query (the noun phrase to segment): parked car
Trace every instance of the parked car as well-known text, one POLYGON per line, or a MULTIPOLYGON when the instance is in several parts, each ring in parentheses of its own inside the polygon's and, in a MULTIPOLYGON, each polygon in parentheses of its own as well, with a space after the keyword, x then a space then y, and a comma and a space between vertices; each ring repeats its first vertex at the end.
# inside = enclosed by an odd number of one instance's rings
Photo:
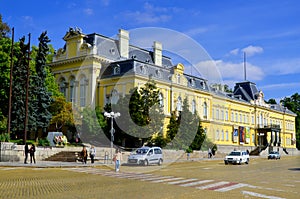
POLYGON ((280 159, 280 155, 279 152, 275 151, 271 151, 268 155, 268 159, 277 159, 275 160, 280 159))
POLYGON ((249 155, 246 151, 233 151, 231 152, 225 157, 224 162, 226 165, 230 163, 233 164, 239 164, 243 163, 248 164, 250 160, 249 155))
POLYGON ((161 165, 163 162, 163 158, 162 149, 159 147, 143 147, 136 149, 134 152, 129 155, 127 163, 129 164, 136 165, 142 165, 146 166, 150 164, 156 164, 161 165))

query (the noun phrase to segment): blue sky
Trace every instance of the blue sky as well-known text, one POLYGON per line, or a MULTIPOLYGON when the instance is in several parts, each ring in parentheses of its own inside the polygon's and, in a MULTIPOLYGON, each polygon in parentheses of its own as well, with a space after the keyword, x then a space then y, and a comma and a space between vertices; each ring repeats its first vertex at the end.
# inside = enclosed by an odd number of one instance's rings
MULTIPOLYGON (((37 39, 41 32, 47 30, 52 44, 56 50, 64 45, 62 38, 70 27, 80 27, 85 34, 98 33, 109 37, 117 34, 119 29, 133 30, 139 28, 151 27, 162 28, 185 34, 190 40, 199 44, 209 55, 214 62, 221 75, 223 82, 233 87, 234 82, 244 81, 243 60, 243 55, 246 51, 247 80, 255 82, 258 88, 264 92, 266 99, 275 98, 278 103, 281 98, 299 92, 300 82, 300 2, 296 0, 250 0, 246 1, 242 0, 225 1, 221 0, 202 1, 152 0, 147 1, 137 0, 124 1, 110 0, 42 1, 35 0, 27 1, 0 0, 0 11, 4 22, 15 28, 16 39, 31 32, 33 44, 37 45, 37 39)), ((193 55, 192 46, 189 52, 193 55)))

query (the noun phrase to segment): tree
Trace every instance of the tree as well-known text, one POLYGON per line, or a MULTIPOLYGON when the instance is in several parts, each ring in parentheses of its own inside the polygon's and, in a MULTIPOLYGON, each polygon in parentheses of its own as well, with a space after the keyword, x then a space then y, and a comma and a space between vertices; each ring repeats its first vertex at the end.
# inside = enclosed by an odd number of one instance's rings
POLYGON ((300 96, 297 92, 290 97, 286 97, 282 100, 280 101, 283 105, 284 106, 293 112, 297 115, 296 118, 296 122, 295 120, 296 126, 296 146, 300 151, 300 96))
POLYGON ((129 93, 119 100, 119 101, 116 105, 112 105, 112 111, 116 112, 120 112, 122 119, 117 119, 116 137, 120 142, 125 139, 127 140, 129 145, 136 147, 148 142, 153 142, 152 138, 159 135, 163 126, 164 114, 162 108, 159 104, 159 91, 154 82, 155 81, 149 80, 143 87, 131 89, 129 93))
POLYGON ((35 63, 34 74, 31 75, 30 90, 30 116, 29 123, 31 126, 32 130, 41 130, 44 136, 49 125, 52 116, 49 110, 52 98, 51 99, 52 94, 48 90, 46 84, 47 73, 46 68, 46 60, 48 53, 49 49, 48 44, 50 41, 47 35, 47 32, 43 32, 39 38, 39 46, 37 52, 37 54, 35 59, 35 63))
POLYGON ((177 119, 175 114, 172 114, 169 125, 167 126, 168 130, 167 131, 168 137, 171 141, 170 145, 174 148, 179 149, 183 149, 187 150, 189 148, 196 150, 199 150, 203 141, 205 137, 204 131, 201 126, 199 117, 196 113, 192 113, 189 109, 188 101, 186 97, 183 102, 183 108, 181 112, 179 112, 179 115, 177 119))
POLYGON ((276 100, 274 99, 270 99, 266 102, 269 104, 277 104, 276 100))
POLYGON ((9 36, 7 35, 10 31, 10 28, 6 22, 5 24, 2 20, 2 16, 0 13, 0 39, 4 37, 5 37, 9 36))
POLYGON ((52 118, 50 122, 50 124, 55 126, 57 132, 58 131, 62 131, 62 128, 67 125, 73 125, 74 123, 74 119, 72 111, 72 105, 70 102, 66 102, 65 98, 62 96, 57 96, 59 97, 54 97, 54 99, 49 108, 50 113, 52 114, 52 118))
POLYGON ((13 81, 12 90, 13 90, 12 97, 12 106, 11 125, 11 129, 14 134, 13 138, 14 137, 15 137, 19 139, 23 137, 25 117, 26 91, 26 87, 27 71, 28 61, 29 45, 25 43, 25 37, 22 37, 19 42, 19 46, 20 50, 16 52, 15 51, 16 59, 17 59, 14 63, 13 77, 14 77, 13 81))
POLYGON ((11 40, 8 38, 0 38, 0 83, 1 81, 0 88, 0 105, 1 103, 0 110, 0 123, 3 123, 3 128, 1 128, 0 132, 4 133, 4 132, 8 131, 6 129, 7 124, 4 123, 7 122, 8 108, 9 91, 10 77, 10 60, 11 44, 11 40))

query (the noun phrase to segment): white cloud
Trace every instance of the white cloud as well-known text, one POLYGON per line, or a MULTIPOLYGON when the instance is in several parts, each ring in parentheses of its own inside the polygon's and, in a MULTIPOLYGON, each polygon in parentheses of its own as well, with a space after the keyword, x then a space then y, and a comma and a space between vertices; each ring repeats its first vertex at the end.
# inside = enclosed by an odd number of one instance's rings
POLYGON ((293 58, 295 59, 281 60, 274 60, 275 63, 271 64, 273 63, 269 64, 265 69, 265 72, 274 75, 282 75, 295 74, 300 73, 300 58, 293 58))
MULTIPOLYGON (((237 63, 225 62, 221 60, 216 60, 218 61, 215 61, 217 67, 221 74, 223 79, 234 81, 239 81, 244 80, 244 63, 237 63)), ((252 64, 248 62, 246 64, 246 79, 252 81, 256 80, 255 81, 263 79, 264 75, 264 74, 261 68, 252 64)))
POLYGON ((247 47, 242 49, 241 51, 246 53, 247 56, 253 56, 254 54, 258 54, 263 52, 263 48, 259 46, 253 46, 251 45, 247 47))
POLYGON ((259 46, 256 46, 250 45, 242 49, 236 48, 230 51, 228 55, 227 53, 227 57, 229 55, 238 55, 245 52, 248 57, 252 56, 256 54, 262 53, 263 52, 263 48, 259 46))
POLYGON ((175 13, 181 10, 175 7, 157 7, 147 2, 146 2, 142 8, 141 10, 135 11, 126 11, 122 13, 121 13, 119 17, 131 21, 135 21, 135 23, 142 24, 152 24, 161 22, 165 22, 169 21, 172 17, 172 13, 175 13))
POLYGON ((229 52, 231 55, 238 55, 240 51, 240 49, 238 48, 234 49, 229 52))
POLYGON ((275 84, 271 84, 263 86, 261 86, 262 89, 267 90, 281 89, 285 89, 298 88, 300 87, 300 82, 291 82, 289 83, 285 83, 275 84))
POLYGON ((93 9, 88 8, 83 10, 86 15, 93 15, 94 11, 93 13, 93 9))

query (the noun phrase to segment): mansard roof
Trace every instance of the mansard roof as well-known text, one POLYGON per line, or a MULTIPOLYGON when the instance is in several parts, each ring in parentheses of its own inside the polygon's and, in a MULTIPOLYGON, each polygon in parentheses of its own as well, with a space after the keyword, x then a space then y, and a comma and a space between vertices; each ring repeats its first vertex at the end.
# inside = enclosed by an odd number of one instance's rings
MULTIPOLYGON (((97 47, 97 55, 106 57, 107 58, 115 61, 119 61, 124 59, 125 58, 121 58, 118 46, 118 40, 111 38, 95 33, 91 34, 89 34, 84 38, 85 42, 97 47)), ((153 52, 149 50, 143 49, 136 46, 130 45, 129 46, 129 55, 128 59, 133 59, 153 64, 154 63, 154 59, 153 52)), ((171 59, 169 57, 162 55, 162 65, 168 67, 172 67, 173 65, 171 59)))
POLYGON ((235 84, 234 91, 233 90, 234 95, 240 95, 243 100, 250 102, 252 100, 253 100, 257 99, 257 95, 259 92, 257 88, 255 83, 248 81, 244 81, 246 82, 240 82, 235 84))

